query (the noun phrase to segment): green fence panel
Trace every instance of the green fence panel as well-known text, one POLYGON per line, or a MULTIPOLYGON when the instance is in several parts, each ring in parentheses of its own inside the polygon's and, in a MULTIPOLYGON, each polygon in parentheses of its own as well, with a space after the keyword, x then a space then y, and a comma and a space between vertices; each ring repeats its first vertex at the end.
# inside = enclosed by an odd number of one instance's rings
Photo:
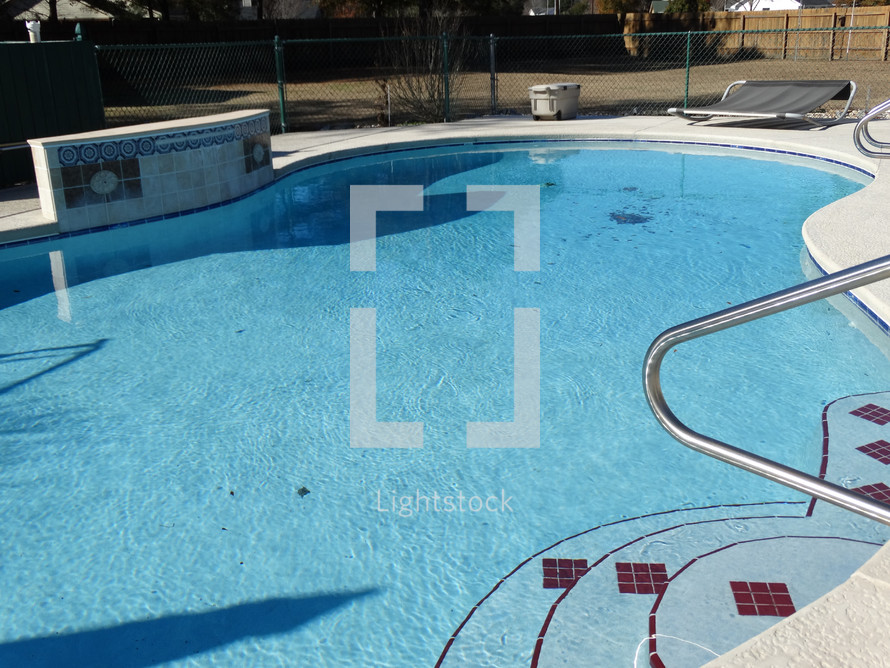
MULTIPOLYGON (((0 144, 20 143, 28 139, 96 130, 104 127, 104 113, 100 83, 93 45, 87 42, 29 42, 0 43, 0 144)), ((8 186, 19 182, 35 180, 30 149, 0 151, 0 186, 8 186)))
MULTIPOLYGON (((288 39, 233 43, 100 46, 98 52, 109 126, 224 112, 240 108, 269 108, 274 132, 439 122, 489 114, 530 114, 529 86, 565 81, 580 84, 579 116, 665 115, 669 107, 708 104, 720 99, 728 83, 743 79, 853 79, 859 87, 852 116, 890 97, 890 79, 886 75, 890 29, 886 26, 780 29, 776 30, 651 32, 620 34, 570 34, 527 36, 434 35, 317 39, 288 39)), ((823 112, 834 113, 831 103, 823 112)))

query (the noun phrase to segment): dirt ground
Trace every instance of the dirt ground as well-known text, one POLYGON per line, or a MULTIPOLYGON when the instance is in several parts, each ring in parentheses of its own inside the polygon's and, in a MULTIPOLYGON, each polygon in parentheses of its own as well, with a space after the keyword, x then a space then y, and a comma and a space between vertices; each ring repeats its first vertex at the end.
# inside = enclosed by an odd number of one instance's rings
MULTIPOLYGON (((858 87, 851 114, 854 118, 890 97, 890 63, 875 61, 837 60, 832 61, 759 59, 691 67, 688 79, 685 67, 662 65, 649 61, 591 65, 566 61, 564 70, 499 72, 494 83, 496 95, 492 106, 492 81, 489 72, 460 74, 452 83, 451 119, 490 114, 530 114, 528 87, 539 84, 568 81, 580 84, 579 115, 663 115, 669 107, 707 104, 720 98, 729 82, 747 79, 852 79, 858 87)), ((433 121, 419 117, 391 98, 388 104, 381 78, 367 75, 301 83, 289 83, 285 88, 287 127, 288 131, 433 121)), ((181 88, 180 100, 170 100, 169 90, 163 104, 153 105, 148 94, 144 106, 106 106, 106 121, 112 126, 253 108, 270 108, 274 131, 280 127, 278 87, 273 83, 236 84, 181 88)), ((822 111, 834 114, 843 103, 832 101, 822 111)))

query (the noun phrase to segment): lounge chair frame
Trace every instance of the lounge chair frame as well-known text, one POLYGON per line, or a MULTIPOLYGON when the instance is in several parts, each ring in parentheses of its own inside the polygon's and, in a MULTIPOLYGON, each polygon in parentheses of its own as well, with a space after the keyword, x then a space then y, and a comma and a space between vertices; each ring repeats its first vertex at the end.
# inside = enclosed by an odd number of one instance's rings
POLYGON ((728 86, 719 102, 709 106, 694 108, 669 108, 668 113, 695 122, 710 120, 716 116, 803 121, 816 126, 827 126, 837 123, 846 117, 856 91, 856 83, 851 80, 832 80, 760 81, 738 80, 728 86), (846 106, 833 118, 826 119, 813 117, 808 115, 827 101, 846 99, 846 106), (787 93, 784 100, 781 93, 787 93))

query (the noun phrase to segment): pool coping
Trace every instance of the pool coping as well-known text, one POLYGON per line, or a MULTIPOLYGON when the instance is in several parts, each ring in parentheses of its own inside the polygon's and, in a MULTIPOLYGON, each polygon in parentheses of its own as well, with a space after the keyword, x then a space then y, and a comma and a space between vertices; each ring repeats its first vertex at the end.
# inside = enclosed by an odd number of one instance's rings
MULTIPOLYGON (((581 118, 568 121, 534 122, 528 117, 488 117, 455 123, 388 128, 372 128, 275 135, 271 139, 275 180, 307 167, 356 156, 433 146, 536 140, 611 140, 726 148, 814 157, 874 175, 873 182, 858 192, 822 208, 806 220, 801 231, 810 256, 822 270, 832 272, 890 253, 890 235, 882 233, 881 205, 890 193, 890 174, 880 161, 860 154, 852 142, 853 121, 815 130, 811 126, 780 129, 747 122, 696 124, 672 117, 581 118)), ((850 656, 860 656, 865 645, 877 653, 889 648, 875 644, 886 628, 886 619, 862 615, 868 622, 844 629, 845 616, 838 606, 874 606, 876 591, 883 601, 890 600, 890 548, 888 544, 839 588, 709 665, 716 666, 750 665, 752 652, 768 657, 777 645, 805 648, 809 637, 829 635, 849 648, 850 656)), ((41 214, 38 200, 31 209, 27 188, 0 190, 0 245, 11 242, 16 244, 51 236, 58 231, 41 214)), ((878 284, 853 291, 856 298, 881 322, 890 324, 890 287, 878 284)), ((877 122, 876 135, 885 122, 877 122)))

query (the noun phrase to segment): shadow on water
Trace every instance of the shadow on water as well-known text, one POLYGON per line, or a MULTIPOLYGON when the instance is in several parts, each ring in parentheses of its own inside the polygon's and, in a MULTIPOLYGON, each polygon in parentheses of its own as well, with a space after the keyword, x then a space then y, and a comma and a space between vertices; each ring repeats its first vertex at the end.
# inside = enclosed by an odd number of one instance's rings
POLYGON ((181 659, 210 651, 249 637, 264 637, 288 632, 351 602, 376 593, 375 588, 340 594, 325 594, 303 597, 282 597, 238 604, 230 607, 203 612, 175 614, 147 620, 129 622, 105 628, 17 640, 0 645, 0 665, 36 668, 81 668, 86 667, 143 668, 181 659))
POLYGON ((31 381, 76 362, 98 351, 107 343, 108 339, 99 339, 91 343, 40 349, 10 353, 0 353, 0 365, 21 365, 25 370, 19 378, 4 385, 0 385, 0 395, 5 394, 31 381), (35 361, 43 367, 30 373, 27 369, 35 361), (54 360, 44 367, 45 360, 54 360))
MULTIPOLYGON (((420 212, 402 211, 378 211, 376 217, 376 238, 405 233, 451 223, 476 212, 466 210, 466 193, 461 193, 429 195, 424 196, 424 210, 420 212)), ((300 217, 303 222, 298 222, 294 216, 294 224, 287 229, 297 233, 292 246, 344 245, 350 242, 350 230, 348 224, 342 223, 343 217, 336 221, 330 212, 319 212, 318 216, 300 217)))
MULTIPOLYGON (((343 244, 349 243, 349 202, 351 185, 419 185, 425 188, 455 175, 490 166, 504 159, 498 151, 469 152, 435 156, 409 156, 401 153, 395 158, 386 157, 354 167, 345 166, 334 175, 314 176, 312 170, 289 177, 241 205, 219 207, 189 216, 107 230, 100 233, 30 244, 26 250, 12 248, 10 253, 0 252, 0 310, 54 292, 48 252, 58 249, 65 261, 67 288, 115 275, 218 253, 343 244)), ((387 236, 450 223, 471 215, 466 206, 466 195, 464 191, 424 196, 423 211, 380 211, 377 215, 377 237, 387 236)))

